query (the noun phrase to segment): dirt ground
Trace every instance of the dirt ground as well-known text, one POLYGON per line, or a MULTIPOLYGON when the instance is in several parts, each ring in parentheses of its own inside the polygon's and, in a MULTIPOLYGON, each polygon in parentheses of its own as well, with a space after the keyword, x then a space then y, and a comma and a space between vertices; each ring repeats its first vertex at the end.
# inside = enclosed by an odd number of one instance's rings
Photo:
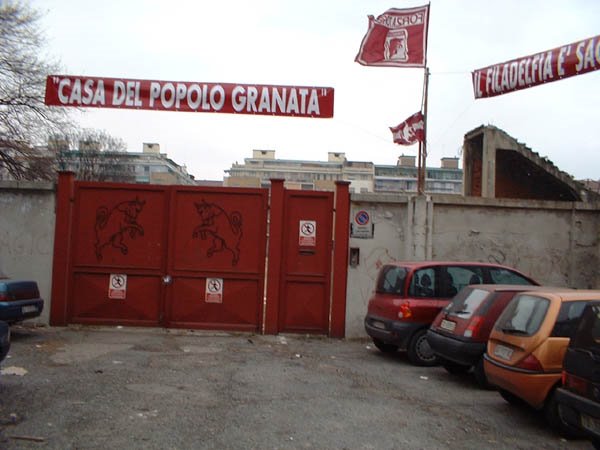
POLYGON ((382 355, 366 340, 336 340, 303 336, 268 336, 112 327, 73 327, 63 328, 14 326, 11 351, 0 367, 0 449, 441 449, 592 449, 588 441, 566 441, 547 428, 540 416, 528 409, 509 405, 494 391, 479 390, 471 376, 450 376, 442 367, 424 368, 410 365, 403 354, 382 355))

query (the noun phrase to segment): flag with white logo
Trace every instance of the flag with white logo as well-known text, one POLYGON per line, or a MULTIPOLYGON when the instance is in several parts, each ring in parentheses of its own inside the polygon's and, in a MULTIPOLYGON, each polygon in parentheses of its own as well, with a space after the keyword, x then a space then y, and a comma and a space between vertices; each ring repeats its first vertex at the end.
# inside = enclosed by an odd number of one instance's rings
POLYGON ((368 16, 369 22, 369 28, 362 41, 359 52, 355 59, 360 65, 371 66, 414 67, 425 67, 426 62, 427 34, 429 11, 429 5, 419 7, 403 9, 391 8, 376 18, 372 15, 368 16))
POLYGON ((395 127, 389 127, 393 134, 393 142, 402 145, 411 145, 417 142, 424 142, 425 123, 423 114, 419 111, 411 116, 395 127))

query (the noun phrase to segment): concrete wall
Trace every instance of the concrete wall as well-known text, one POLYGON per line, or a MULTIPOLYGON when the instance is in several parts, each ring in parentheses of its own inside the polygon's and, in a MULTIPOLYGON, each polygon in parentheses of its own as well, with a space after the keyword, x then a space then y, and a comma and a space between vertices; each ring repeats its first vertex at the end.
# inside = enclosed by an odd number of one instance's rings
POLYGON ((49 317, 54 237, 55 211, 55 192, 53 183, 0 181, 0 272, 9 277, 17 279, 31 279, 37 281, 39 286, 41 295, 45 301, 44 310, 41 317, 29 321, 45 324, 49 324, 49 317))
POLYGON ((514 267, 538 280, 542 284, 583 288, 600 288, 599 264, 600 260, 600 204, 494 199, 457 196, 397 196, 370 194, 363 195, 353 194, 350 220, 359 209, 368 211, 374 224, 373 239, 350 238, 350 248, 358 248, 360 253, 359 266, 349 267, 346 324, 346 337, 364 337, 363 319, 366 313, 368 300, 373 290, 377 273, 382 264, 392 260, 456 260, 500 263, 514 267))
MULTIPOLYGON (((600 203, 584 203, 502 200, 446 195, 430 196, 408 196, 372 194, 352 194, 351 220, 359 210, 367 210, 374 227, 373 238, 350 238, 350 247, 358 249, 360 253, 357 267, 349 267, 347 290, 346 337, 365 337, 363 320, 379 268, 386 262, 396 260, 463 260, 496 262, 512 266, 549 285, 600 289, 600 203)), ((55 215, 55 190, 51 183, 23 183, 2 181, 0 188, 0 271, 9 277, 35 279, 39 284, 42 296, 46 301, 43 315, 37 322, 47 324, 49 319, 55 215)))

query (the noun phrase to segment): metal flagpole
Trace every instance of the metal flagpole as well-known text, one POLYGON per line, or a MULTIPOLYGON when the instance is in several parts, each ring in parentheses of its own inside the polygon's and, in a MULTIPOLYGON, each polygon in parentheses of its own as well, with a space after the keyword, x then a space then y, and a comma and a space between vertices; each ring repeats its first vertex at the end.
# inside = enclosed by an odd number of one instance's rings
POLYGON ((419 141, 418 154, 417 175, 417 191, 419 195, 423 193, 422 179, 421 175, 422 171, 422 143, 423 142, 419 141))
POLYGON ((418 189, 418 193, 421 194, 425 192, 426 172, 427 142, 427 109, 428 89, 429 71, 428 67, 425 67, 424 78, 423 100, 422 103, 424 122, 423 141, 419 143, 419 158, 418 189))

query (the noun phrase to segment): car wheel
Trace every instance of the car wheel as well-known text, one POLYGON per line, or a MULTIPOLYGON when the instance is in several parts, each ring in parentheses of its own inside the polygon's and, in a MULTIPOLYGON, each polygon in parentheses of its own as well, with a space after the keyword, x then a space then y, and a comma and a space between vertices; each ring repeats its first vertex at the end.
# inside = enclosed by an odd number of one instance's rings
POLYGON ((386 353, 393 353, 397 351, 398 350, 398 346, 393 344, 389 344, 382 341, 378 339, 373 339, 373 342, 376 348, 380 350, 381 352, 386 353))
POLYGON ((423 366, 432 366, 438 364, 438 359, 437 357, 431 348, 426 338, 427 329, 421 329, 414 334, 408 346, 407 355, 410 362, 416 365, 423 366))
POLYGON ((558 409, 558 403, 556 400, 555 390, 550 394, 544 406, 544 416, 551 429, 556 431, 565 438, 570 439, 576 439, 584 437, 583 432, 572 426, 564 422, 560 416, 558 409))
POLYGON ((494 388, 489 382, 485 373, 484 366, 484 361, 482 356, 478 363, 474 366, 473 373, 474 377, 477 383, 481 388, 490 390, 494 388))
POLYGON ((458 375, 467 373, 470 369, 470 366, 463 365, 461 364, 455 363, 451 361, 443 360, 445 361, 441 361, 441 364, 445 370, 449 373, 454 375, 458 375))
POLYGON ((525 402, 515 395, 510 392, 503 389, 499 389, 498 391, 502 398, 506 401, 512 405, 523 405, 526 403, 525 402))

